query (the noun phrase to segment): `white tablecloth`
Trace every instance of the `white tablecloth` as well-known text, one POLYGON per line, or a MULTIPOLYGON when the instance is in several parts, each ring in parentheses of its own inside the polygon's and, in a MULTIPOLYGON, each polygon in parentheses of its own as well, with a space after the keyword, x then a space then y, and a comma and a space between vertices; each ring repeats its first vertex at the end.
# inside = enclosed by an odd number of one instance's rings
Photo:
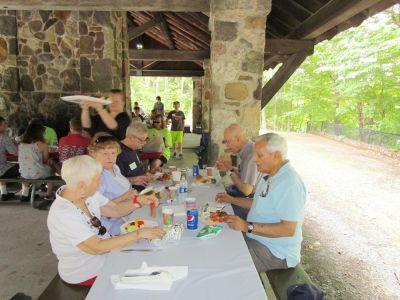
MULTIPOLYGON (((150 299, 177 299, 206 300, 219 299, 240 300, 263 299, 267 298, 241 232, 231 230, 227 225, 223 224, 224 228, 219 236, 208 240, 199 240, 194 238, 197 231, 186 230, 181 240, 177 245, 173 245, 156 252, 133 252, 129 253, 113 252, 108 255, 105 266, 90 291, 86 299, 92 300, 111 299, 127 299, 131 300, 150 299), (174 283, 170 291, 122 290, 115 290, 110 280, 110 275, 122 273, 127 269, 135 269, 140 267, 143 261, 147 262, 149 266, 189 266, 188 277, 174 283)), ((188 196, 196 197, 199 207, 206 202, 214 201, 215 193, 223 190, 222 186, 206 185, 194 187, 188 196)), ((146 206, 136 212, 136 216, 145 219, 149 219, 149 210, 146 206)), ((145 240, 136 245, 129 246, 129 248, 147 247, 145 240)), ((158 207, 156 219, 161 226, 161 207, 158 207)), ((175 218, 175 222, 180 221, 186 225, 185 217, 175 218)), ((225 210, 231 214, 233 208, 229 206, 225 210)), ((206 225, 199 221, 199 229, 206 225)))

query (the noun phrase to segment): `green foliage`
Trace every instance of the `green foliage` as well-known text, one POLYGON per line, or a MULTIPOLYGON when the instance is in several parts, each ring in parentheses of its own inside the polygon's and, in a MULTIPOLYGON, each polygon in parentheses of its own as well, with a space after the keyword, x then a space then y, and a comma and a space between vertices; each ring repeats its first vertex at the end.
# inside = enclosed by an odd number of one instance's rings
POLYGON ((181 105, 181 109, 185 114, 187 118, 191 115, 191 111, 193 95, 193 83, 192 78, 164 77, 130 77, 131 93, 132 108, 134 102, 137 101, 146 114, 149 114, 153 108, 156 96, 160 96, 164 104, 165 112, 173 110, 173 101, 179 101, 181 105))
MULTIPOLYGON (((314 54, 308 58, 286 83, 265 108, 267 127, 279 130, 305 130, 307 121, 324 121, 364 128, 369 128, 384 132, 400 133, 400 38, 399 5, 370 18, 358 27, 350 29, 338 35, 331 40, 320 43, 315 48, 314 54)), ((276 70, 264 73, 264 83, 268 80, 276 70)))

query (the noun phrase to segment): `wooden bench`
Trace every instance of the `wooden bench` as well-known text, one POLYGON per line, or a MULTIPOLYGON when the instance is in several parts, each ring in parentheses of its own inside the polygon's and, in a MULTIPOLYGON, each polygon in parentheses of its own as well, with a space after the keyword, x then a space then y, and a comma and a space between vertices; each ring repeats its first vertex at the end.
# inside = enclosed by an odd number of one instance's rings
MULTIPOLYGON (((295 267, 283 270, 274 270, 266 272, 259 273, 261 279, 268 296, 268 292, 267 290, 269 286, 272 288, 273 293, 278 300, 287 300, 287 287, 297 284, 313 284, 308 274, 304 270, 300 264, 295 267)), ((272 297, 268 297, 269 300, 272 297)))
POLYGON ((62 185, 66 183, 58 176, 50 176, 50 177, 43 179, 25 179, 20 177, 10 178, 0 178, 0 182, 5 183, 19 183, 26 182, 30 184, 32 184, 32 188, 30 200, 30 203, 33 208, 36 208, 35 202, 35 198, 36 186, 50 182, 55 184, 62 185))
POLYGON ((42 293, 37 300, 84 300, 90 290, 90 286, 81 286, 73 285, 66 283, 62 280, 58 274, 57 274, 42 293))

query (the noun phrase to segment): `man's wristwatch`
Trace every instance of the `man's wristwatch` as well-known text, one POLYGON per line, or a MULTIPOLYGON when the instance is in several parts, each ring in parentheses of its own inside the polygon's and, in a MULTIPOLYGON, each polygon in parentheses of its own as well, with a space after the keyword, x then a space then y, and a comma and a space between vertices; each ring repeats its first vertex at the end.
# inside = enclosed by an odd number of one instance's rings
POLYGON ((253 222, 248 222, 247 229, 247 233, 252 233, 252 232, 254 228, 253 222))

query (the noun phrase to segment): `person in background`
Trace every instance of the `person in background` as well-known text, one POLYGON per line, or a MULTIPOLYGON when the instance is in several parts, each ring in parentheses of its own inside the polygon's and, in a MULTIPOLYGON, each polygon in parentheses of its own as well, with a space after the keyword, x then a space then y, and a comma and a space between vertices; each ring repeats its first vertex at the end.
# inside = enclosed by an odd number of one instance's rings
POLYGON ((139 107, 139 113, 140 115, 145 116, 145 114, 141 107, 140 107, 138 102, 136 101, 135 101, 133 106, 135 107, 139 107))
POLYGON ((180 109, 180 105, 179 101, 175 101, 173 104, 174 106, 174 110, 169 112, 167 119, 171 120, 172 123, 171 128, 171 134, 174 153, 173 154, 173 159, 183 159, 182 147, 183 145, 183 134, 185 117, 184 113, 180 109), (177 152, 179 153, 178 158, 177 156, 177 152))
MULTIPOLYGON (((52 168, 49 166, 54 166, 54 162, 49 158, 49 148, 45 141, 43 134, 45 130, 44 126, 37 124, 30 124, 25 132, 21 142, 18 146, 18 157, 19 169, 21 176, 26 179, 41 179, 49 177, 53 174, 52 168)), ((22 190, 21 201, 29 201, 29 184, 24 182, 22 185, 22 190)), ((47 195, 45 196, 45 200, 54 200, 53 189, 53 183, 47 183, 47 195)))
MULTIPOLYGON (((224 143, 228 152, 235 154, 239 154, 240 161, 239 168, 233 168, 231 157, 226 154, 221 156, 216 163, 216 167, 221 171, 225 171, 227 175, 231 178, 233 184, 226 187, 226 190, 229 195, 236 197, 248 197, 253 191, 257 180, 259 176, 257 169, 256 163, 253 156, 254 148, 254 144, 247 136, 245 132, 239 124, 231 124, 224 131, 224 143)), ((247 216, 248 209, 242 208, 232 205, 232 207, 235 213, 243 218, 247 216)))
POLYGON ((111 104, 106 108, 100 103, 85 101, 80 104, 81 108, 81 120, 83 129, 88 132, 93 136, 98 132, 107 132, 114 136, 119 140, 125 139, 126 129, 131 121, 129 115, 125 111, 125 103, 124 103, 122 91, 118 89, 113 89, 110 96, 111 104), (89 108, 93 108, 97 111, 97 115, 92 117, 90 114, 89 108))
POLYGON ((103 167, 99 162, 87 155, 72 157, 65 161, 62 168, 61 175, 66 184, 58 189, 56 193, 56 199, 50 209, 47 220, 51 247, 58 260, 58 272, 62 280, 68 283, 83 286, 92 286, 103 267, 109 252, 121 249, 142 239, 161 239, 165 233, 160 227, 148 228, 141 228, 133 232, 115 237, 111 237, 100 221, 101 217, 120 217, 136 209, 137 202, 145 204, 158 201, 154 195, 146 196, 136 196, 136 202, 132 200, 117 204, 98 193, 103 167))
POLYGON ((162 135, 165 147, 162 155, 160 158, 152 160, 150 166, 151 172, 160 171, 162 166, 167 163, 171 156, 170 148, 172 144, 171 134, 168 128, 166 128, 165 120, 161 114, 155 116, 152 123, 153 127, 148 130, 148 137, 151 138, 157 135, 162 135))
POLYGON ((138 153, 138 150, 142 148, 146 143, 148 139, 147 134, 148 129, 146 125, 140 122, 132 122, 128 127, 126 133, 126 137, 122 140, 120 144, 121 148, 121 152, 117 158, 117 164, 120 169, 122 175, 126 177, 130 182, 135 189, 139 191, 143 190, 148 184, 152 180, 155 178, 154 175, 147 173, 142 166, 138 153))
POLYGON ((62 137, 59 141, 59 148, 58 146, 59 159, 61 163, 70 158, 78 155, 82 155, 87 153, 87 148, 91 140, 86 137, 82 136, 82 129, 81 120, 73 118, 69 120, 69 135, 62 137))
POLYGON ((156 103, 154 105, 153 109, 159 110, 160 111, 156 113, 159 114, 160 114, 164 116, 164 105, 161 101, 161 97, 160 96, 156 96, 156 103))
POLYGON ((44 137, 47 144, 47 145, 52 146, 57 146, 58 138, 56 131, 52 128, 47 126, 45 126, 44 119, 43 115, 39 114, 38 114, 28 123, 31 124, 36 124, 44 126, 45 130, 44 133, 44 137))
POLYGON ((132 114, 132 121, 135 121, 144 122, 145 119, 143 115, 140 114, 140 108, 137 106, 135 106, 133 111, 132 114))
POLYGON ((264 272, 275 269, 285 269, 295 267, 300 261, 301 254, 302 228, 306 198, 306 189, 303 181, 287 159, 287 143, 283 137, 274 133, 269 133, 258 137, 255 146, 254 158, 259 172, 268 175, 261 177, 256 186, 254 196, 250 198, 236 198, 224 193, 216 194, 216 201, 231 203, 241 207, 250 209, 246 219, 231 215, 227 216, 225 220, 230 228, 246 233, 245 240, 254 263, 258 272, 264 272))
MULTIPOLYGON (((18 150, 12 139, 7 135, 7 124, 4 118, 0 116, 0 180, 1 182, 1 178, 11 178, 19 176, 19 168, 18 164, 14 163, 7 162, 7 154, 11 154, 17 157, 18 153, 18 150)), ((6 201, 12 199, 15 193, 9 193, 7 189, 6 183, 0 182, 1 196, 0 201, 6 201)))

